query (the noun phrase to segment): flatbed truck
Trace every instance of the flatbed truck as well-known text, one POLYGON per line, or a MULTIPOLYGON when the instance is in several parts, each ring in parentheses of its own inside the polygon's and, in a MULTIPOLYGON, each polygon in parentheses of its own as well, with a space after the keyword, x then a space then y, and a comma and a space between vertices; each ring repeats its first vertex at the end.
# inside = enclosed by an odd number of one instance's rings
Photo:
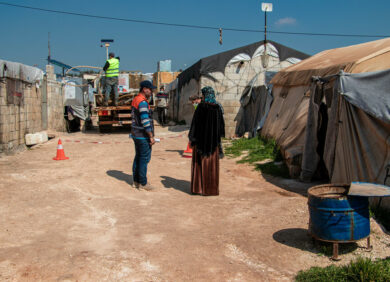
POLYGON ((120 106, 99 106, 95 108, 98 116, 98 123, 100 132, 107 132, 111 131, 113 127, 131 127, 131 105, 122 105, 120 106))

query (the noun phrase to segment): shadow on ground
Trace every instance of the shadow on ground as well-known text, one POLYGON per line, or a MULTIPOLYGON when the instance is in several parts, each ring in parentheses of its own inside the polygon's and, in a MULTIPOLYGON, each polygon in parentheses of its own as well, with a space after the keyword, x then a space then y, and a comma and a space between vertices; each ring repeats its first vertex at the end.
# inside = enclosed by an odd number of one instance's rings
POLYGON ((117 179, 118 180, 123 181, 130 185, 134 184, 133 183, 132 176, 121 171, 115 170, 109 170, 105 173, 110 176, 117 179))
POLYGON ((183 192, 191 195, 190 188, 190 183, 189 181, 176 179, 168 176, 161 176, 162 180, 163 179, 161 182, 164 186, 166 188, 172 188, 183 192))
POLYGON ((113 127, 109 130, 103 131, 105 132, 100 132, 98 127, 96 126, 91 127, 93 128, 88 129, 84 132, 82 133, 87 134, 95 134, 106 135, 118 134, 116 135, 123 134, 127 134, 127 135, 131 133, 131 128, 127 126, 125 127, 113 127))
POLYGON ((184 150, 164 150, 167 152, 176 152, 180 155, 182 156, 184 152, 184 150))
POLYGON ((175 132, 184 132, 188 130, 189 130, 189 126, 187 125, 176 125, 174 126, 168 126, 168 131, 175 132))
POLYGON ((299 194, 305 197, 307 197, 307 190, 312 187, 318 185, 324 184, 326 182, 321 182, 319 181, 307 183, 301 182, 297 179, 290 179, 272 176, 264 173, 261 175, 269 182, 287 191, 299 194))
MULTIPOLYGON (((277 242, 283 244, 287 246, 317 254, 320 255, 332 256, 333 245, 332 243, 315 240, 310 236, 307 229, 299 228, 290 228, 288 229, 283 229, 278 231, 273 234, 273 239, 277 242)), ((357 243, 353 242, 349 243, 339 243, 339 253, 340 255, 349 253, 355 251, 358 247, 357 243)))

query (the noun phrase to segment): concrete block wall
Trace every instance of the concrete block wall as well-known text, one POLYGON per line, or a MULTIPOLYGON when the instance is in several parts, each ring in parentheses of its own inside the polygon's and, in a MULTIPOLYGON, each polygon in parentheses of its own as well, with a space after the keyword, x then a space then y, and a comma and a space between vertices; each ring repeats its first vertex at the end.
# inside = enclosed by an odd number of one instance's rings
POLYGON ((235 134, 236 126, 239 118, 241 106, 240 99, 246 86, 247 86, 254 77, 258 76, 255 86, 257 86, 259 83, 264 84, 264 74, 260 71, 263 70, 260 59, 254 58, 252 61, 241 64, 237 63, 227 66, 224 73, 217 72, 211 74, 217 81, 204 77, 201 78, 201 87, 207 86, 211 86, 217 91, 217 101, 220 102, 224 109, 225 129, 225 133, 226 137, 233 137, 235 134))
MULTIPOLYGON (((240 62, 228 65, 225 69, 224 73, 218 72, 208 74, 215 78, 213 79, 202 76, 200 80, 198 93, 194 92, 194 87, 187 86, 182 89, 180 95, 181 95, 180 110, 180 118, 184 119, 188 122, 192 116, 191 111, 188 106, 188 103, 184 103, 184 101, 188 101, 188 96, 196 94, 200 94, 200 89, 206 86, 210 86, 215 88, 217 101, 220 102, 224 109, 225 127, 226 137, 231 137, 235 135, 237 123, 240 119, 243 108, 241 107, 240 100, 245 89, 255 77, 256 79, 253 86, 257 87, 265 84, 265 70, 262 64, 261 57, 257 56, 250 61, 244 61, 241 65, 240 62)), ((280 62, 278 58, 269 56, 267 70, 270 71, 279 71, 284 68, 292 64, 286 61, 280 62)))
POLYGON ((31 133, 36 133, 44 130, 61 131, 65 131, 64 109, 62 85, 55 80, 56 79, 53 68, 50 65, 47 69, 48 76, 40 85, 28 83, 22 81, 21 91, 23 96, 23 103, 19 104, 8 104, 7 99, 7 86, 8 78, 4 78, 0 83, 0 154, 10 153, 25 146, 25 135, 31 133), (46 88, 46 98, 43 96, 46 88), (46 126, 44 120, 47 120, 46 126))
POLYGON ((255 87, 260 86, 265 84, 265 70, 270 71, 278 71, 292 64, 286 61, 280 62, 278 58, 270 56, 266 70, 262 65, 261 57, 259 56, 254 58, 250 61, 245 61, 242 65, 238 62, 227 66, 224 73, 217 72, 215 73, 211 73, 211 76, 215 78, 216 81, 205 77, 201 77, 201 88, 205 86, 211 86, 217 91, 217 101, 220 102, 224 109, 225 127, 226 137, 231 137, 235 135, 236 126, 240 119, 241 114, 243 110, 241 106, 240 100, 245 89, 255 77, 256 79, 253 85, 255 87))
POLYGON ((0 153, 8 153, 24 146, 25 142, 25 134, 41 131, 42 126, 41 105, 41 89, 37 88, 35 84, 23 83, 22 92, 24 98, 23 105, 7 104, 7 83, 8 79, 4 79, 0 84, 0 153))
POLYGON ((63 86, 59 82, 51 80, 47 80, 47 110, 48 118, 47 129, 53 131, 59 131, 61 132, 66 131, 64 115, 64 91, 63 86))

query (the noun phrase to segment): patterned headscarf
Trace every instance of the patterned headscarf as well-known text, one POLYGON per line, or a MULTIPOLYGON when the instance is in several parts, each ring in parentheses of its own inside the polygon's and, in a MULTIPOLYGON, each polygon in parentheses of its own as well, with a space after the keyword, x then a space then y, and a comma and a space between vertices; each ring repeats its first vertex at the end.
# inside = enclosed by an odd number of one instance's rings
POLYGON ((209 86, 206 86, 201 89, 202 94, 205 98, 205 102, 208 103, 217 104, 216 100, 215 99, 215 93, 213 88, 209 86))

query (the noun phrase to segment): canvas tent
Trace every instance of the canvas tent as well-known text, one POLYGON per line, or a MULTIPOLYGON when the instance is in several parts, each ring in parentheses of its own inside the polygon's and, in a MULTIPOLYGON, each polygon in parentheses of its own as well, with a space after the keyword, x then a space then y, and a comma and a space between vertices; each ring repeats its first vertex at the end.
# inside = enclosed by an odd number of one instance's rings
POLYGON ((194 110, 188 100, 191 95, 200 95, 200 89, 205 86, 211 86, 216 90, 217 100, 223 106, 226 130, 226 136, 241 135, 245 132, 254 132, 269 109, 272 99, 268 92, 267 81, 277 72, 308 57, 306 54, 272 41, 261 41, 252 44, 224 52, 201 59, 178 76, 177 89, 174 102, 169 111, 175 120, 185 120, 188 125, 191 121, 194 110))
POLYGON ((390 162, 390 39, 383 39, 367 43, 324 51, 280 72, 272 79, 274 100, 262 131, 263 136, 275 138, 281 149, 292 176, 300 175, 303 180, 310 180, 315 176, 328 177, 332 183, 358 181, 365 181, 383 183, 386 165, 390 162))

